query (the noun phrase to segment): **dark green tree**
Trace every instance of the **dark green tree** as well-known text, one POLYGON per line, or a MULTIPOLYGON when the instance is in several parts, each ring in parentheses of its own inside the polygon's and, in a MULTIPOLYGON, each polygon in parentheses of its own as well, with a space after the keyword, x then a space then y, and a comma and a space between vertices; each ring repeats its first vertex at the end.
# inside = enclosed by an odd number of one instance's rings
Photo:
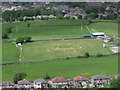
POLYGON ((30 37, 32 36, 24 36, 24 41, 29 42, 30 42, 32 38, 30 37))
POLYGON ((90 56, 88 52, 86 52, 84 56, 87 57, 89 57, 90 56))
POLYGON ((18 37, 20 38, 17 38, 15 42, 17 43, 15 44, 22 43, 24 42, 24 38, 22 37, 18 37))
POLYGON ((25 73, 18 73, 14 75, 13 79, 14 83, 16 83, 17 85, 17 81, 25 79, 25 77, 28 75, 25 73))
POLYGON ((28 22, 27 27, 30 27, 32 25, 29 23, 28 22))
POLYGON ((51 78, 48 74, 47 72, 44 78, 45 79, 51 79, 51 78))
POLYGON ((8 35, 7 34, 3 34, 2 37, 2 39, 7 39, 8 37, 8 35))
POLYGON ((120 78, 115 78, 117 79, 112 79, 110 82, 110 87, 113 88, 119 88, 119 90, 120 90, 120 78))

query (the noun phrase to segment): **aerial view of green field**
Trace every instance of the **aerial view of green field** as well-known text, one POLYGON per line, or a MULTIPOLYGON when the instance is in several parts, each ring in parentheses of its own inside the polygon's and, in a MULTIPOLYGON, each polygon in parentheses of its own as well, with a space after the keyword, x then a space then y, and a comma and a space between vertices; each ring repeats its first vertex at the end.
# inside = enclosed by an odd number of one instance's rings
POLYGON ((119 15, 120 11, 118 8, 120 8, 120 2, 58 2, 53 2, 2 2, 1 13, 0 21, 2 22, 1 33, 0 50, 2 54, 0 57, 0 90, 3 88, 17 88, 21 90, 25 88, 29 89, 32 88, 36 90, 38 89, 46 88, 49 90, 49 88, 55 88, 56 90, 60 88, 115 88, 120 86, 117 84, 120 79, 120 74, 118 71, 118 66, 120 51, 119 52, 120 46, 120 35, 118 34, 120 19, 119 15))
POLYGON ((13 40, 14 40, 19 37, 28 35, 32 37, 33 40, 51 39, 68 38, 76 38, 80 37, 85 34, 89 34, 89 32, 85 26, 87 22, 87 20, 54 20, 50 21, 36 21, 26 22, 10 23, 4 23, 3 26, 3 33, 6 31, 4 30, 10 26, 14 29, 11 30, 13 31, 12 34, 9 35, 10 39, 13 40), (29 27, 27 27, 28 22, 29 23, 32 25, 29 27))
POLYGON ((3 43, 2 46, 2 63, 6 63, 17 62, 19 61, 19 52, 15 45, 16 44, 10 43, 3 43))
POLYGON ((96 22, 98 23, 94 23, 89 25, 90 29, 93 33, 96 32, 103 32, 107 35, 113 37, 114 36, 118 36, 118 22, 96 22))
POLYGON ((49 41, 45 42, 47 41, 38 42, 28 43, 24 45, 23 45, 22 49, 23 48, 22 54, 23 58, 22 56, 23 61, 27 61, 40 60, 46 60, 58 58, 72 57, 81 56, 85 56, 83 55, 87 52, 89 52, 90 55, 105 54, 109 54, 112 52, 107 48, 103 48, 103 43, 100 41, 93 39, 81 39, 79 40, 67 40, 53 41, 49 41), (97 48, 96 49, 96 50, 93 49, 97 48), (33 53, 28 53, 31 52, 33 53))
MULTIPOLYGON (((4 66, 3 67, 3 81, 7 80, 11 80, 12 82, 14 74, 21 72, 26 73, 28 74, 26 75, 28 75, 26 79, 31 80, 31 81, 37 78, 43 78, 47 72, 51 77, 60 76, 64 76, 64 77, 72 79, 72 77, 78 76, 79 75, 83 75, 88 77, 92 77, 90 76, 94 75, 104 74, 108 75, 113 76, 117 73, 118 73, 118 56, 116 55, 109 55, 111 56, 97 57, 84 58, 68 59, 64 59, 52 61, 52 60, 45 62, 43 62, 39 63, 39 62, 31 64, 16 65, 4 66), (9 71, 9 75, 8 73, 9 71)), ((32 53, 31 51, 30 53, 32 53)))

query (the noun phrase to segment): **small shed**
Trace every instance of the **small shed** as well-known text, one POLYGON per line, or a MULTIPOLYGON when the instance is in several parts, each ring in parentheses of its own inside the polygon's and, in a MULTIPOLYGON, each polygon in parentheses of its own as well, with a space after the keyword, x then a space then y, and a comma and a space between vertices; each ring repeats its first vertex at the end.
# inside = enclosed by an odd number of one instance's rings
POLYGON ((99 36, 105 36, 104 32, 95 32, 97 33, 92 33, 92 36, 96 37, 99 36))

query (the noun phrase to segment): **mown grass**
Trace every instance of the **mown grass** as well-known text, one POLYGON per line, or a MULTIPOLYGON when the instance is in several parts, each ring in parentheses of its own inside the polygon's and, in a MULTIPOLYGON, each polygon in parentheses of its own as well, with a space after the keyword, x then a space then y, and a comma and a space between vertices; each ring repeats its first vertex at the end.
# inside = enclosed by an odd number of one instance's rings
POLYGON ((24 22, 8 23, 3 23, 3 32, 7 31, 6 30, 6 28, 11 27, 9 26, 13 27, 12 30, 13 31, 10 35, 9 33, 9 36, 11 40, 15 40, 18 37, 27 36, 25 35, 30 36, 31 36, 33 40, 34 39, 47 39, 52 38, 52 39, 55 38, 63 38, 61 37, 67 38, 76 37, 80 37, 85 34, 89 34, 88 29, 87 31, 86 27, 83 26, 83 24, 86 24, 87 22, 87 20, 51 20, 49 21, 36 21, 24 22), (27 25, 29 22, 31 26, 29 27, 27 27, 27 25), (81 24, 82 24, 82 28, 81 29, 81 24), (48 37, 49 35, 49 38, 48 37))
POLYGON ((39 63, 39 62, 33 64, 29 64, 17 65, 3 66, 2 75, 4 76, 2 77, 3 81, 13 80, 13 76, 17 73, 18 73, 22 72, 27 74, 26 80, 27 79, 32 81, 38 78, 43 78, 47 72, 52 78, 58 76, 64 76, 65 78, 69 78, 71 79, 76 76, 81 75, 83 75, 90 78, 91 76, 96 75, 107 74, 105 75, 113 76, 117 74, 118 72, 118 55, 109 55, 111 56, 97 57, 83 58, 71 59, 67 59, 51 61, 39 63))
POLYGON ((19 62, 19 52, 15 45, 16 44, 10 43, 2 43, 2 63, 10 63, 19 62))
POLYGON ((101 54, 109 54, 111 53, 108 48, 103 48, 103 42, 99 41, 95 39, 81 39, 79 40, 69 40, 53 41, 49 41, 45 42, 47 41, 38 42, 28 43, 24 45, 23 44, 23 49, 22 53, 23 59, 22 61, 24 62, 25 61, 43 60, 47 60, 59 58, 74 57, 81 56, 85 56, 83 55, 87 52, 91 55, 96 55, 100 53, 101 54))
POLYGON ((93 23, 89 25, 90 28, 93 33, 96 32, 103 32, 107 35, 113 37, 114 36, 118 36, 118 23, 116 22, 96 22, 98 23, 93 23))

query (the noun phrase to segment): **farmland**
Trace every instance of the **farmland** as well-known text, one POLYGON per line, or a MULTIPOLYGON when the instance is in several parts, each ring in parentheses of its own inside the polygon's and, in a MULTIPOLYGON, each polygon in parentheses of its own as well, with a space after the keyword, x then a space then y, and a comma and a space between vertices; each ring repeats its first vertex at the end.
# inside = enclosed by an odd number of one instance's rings
POLYGON ((7 80, 11 80, 12 82, 14 74, 22 72, 27 73, 27 78, 25 79, 32 80, 39 78, 43 78, 47 72, 51 77, 62 76, 63 76, 67 78, 71 78, 79 75, 84 75, 88 77, 90 77, 94 75, 104 74, 112 76, 116 75, 118 72, 118 56, 116 55, 109 55, 111 56, 98 57, 82 58, 70 59, 56 60, 45 62, 29 64, 17 65, 3 66, 3 74, 2 72, 3 77, 3 81, 7 80), (9 75, 8 73, 9 71, 9 75))

